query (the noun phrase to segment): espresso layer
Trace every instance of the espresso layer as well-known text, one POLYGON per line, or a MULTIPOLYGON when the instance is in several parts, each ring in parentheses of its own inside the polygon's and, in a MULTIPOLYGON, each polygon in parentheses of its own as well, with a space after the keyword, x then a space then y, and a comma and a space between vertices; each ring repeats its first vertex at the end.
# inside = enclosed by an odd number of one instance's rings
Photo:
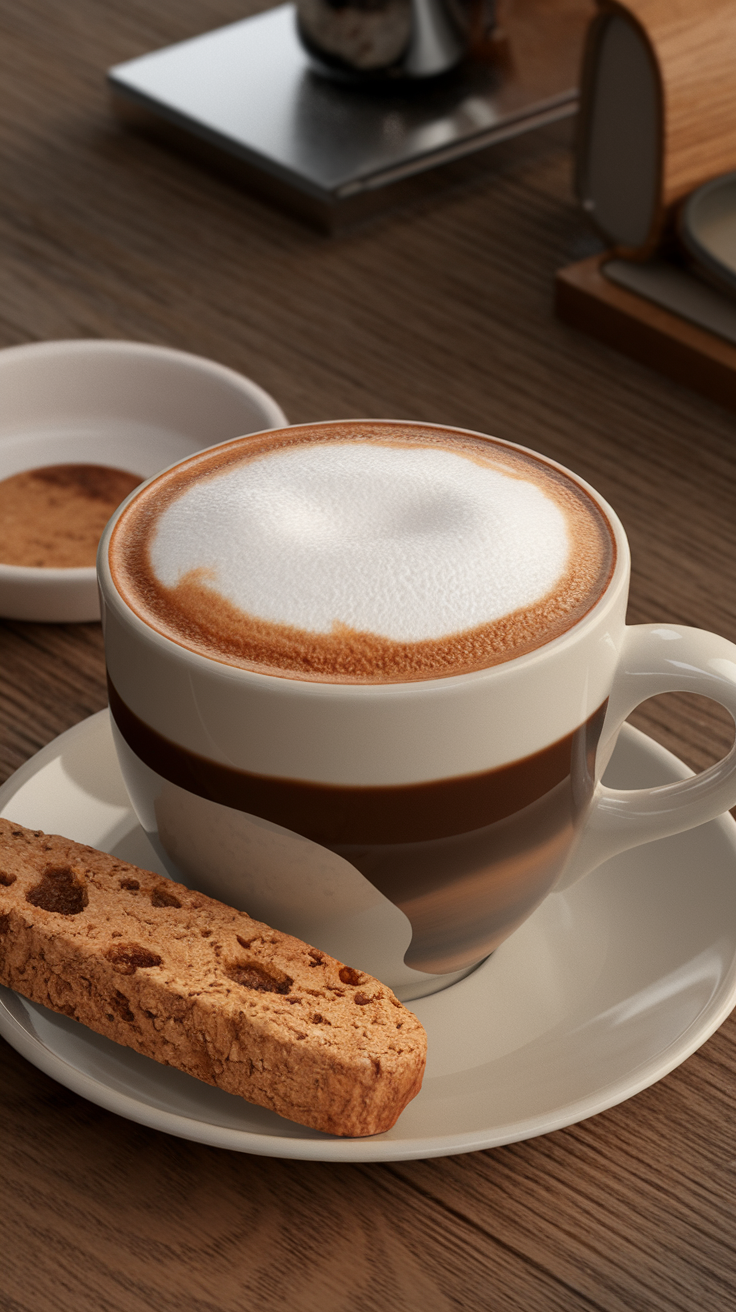
MULTIPOLYGON (((196 795, 276 823, 325 846, 403 844, 440 839, 481 829, 524 809, 569 777, 575 732, 535 754, 487 772, 414 784, 364 787, 330 785, 258 775, 215 762, 174 743, 143 722, 123 701, 108 676, 109 707, 120 733, 137 757, 163 778, 196 795)), ((603 707, 589 723, 599 723, 603 707)))
MULTIPOLYGON (((121 734, 137 757, 171 783, 186 791, 178 795, 173 814, 183 806, 184 830, 193 805, 187 796, 193 794, 270 821, 314 841, 345 859, 408 917, 413 935, 404 960, 411 968, 433 974, 465 969, 490 953, 524 920, 553 886, 563 869, 587 811, 595 784, 595 755, 605 713, 605 704, 577 730, 538 753, 494 771, 412 785, 367 788, 328 786, 251 774, 214 763, 163 738, 134 715, 109 684, 111 710, 121 734)), ((161 840, 193 887, 200 887, 202 871, 180 824, 165 840, 166 783, 157 814, 161 840)), ((250 901, 249 843, 245 840, 237 882, 245 907, 250 901)), ((240 847, 225 843, 229 861, 240 847)), ((269 838, 259 826, 259 847, 269 838)))
POLYGON ((174 641, 214 659, 266 673, 319 681, 382 683, 441 677, 484 668, 526 653, 564 633, 590 610, 605 589, 615 564, 614 534, 596 503, 577 482, 538 458, 477 435, 428 427, 363 421, 355 424, 316 425, 246 438, 192 459, 151 483, 126 509, 112 535, 109 559, 115 585, 126 601, 148 624, 174 641))

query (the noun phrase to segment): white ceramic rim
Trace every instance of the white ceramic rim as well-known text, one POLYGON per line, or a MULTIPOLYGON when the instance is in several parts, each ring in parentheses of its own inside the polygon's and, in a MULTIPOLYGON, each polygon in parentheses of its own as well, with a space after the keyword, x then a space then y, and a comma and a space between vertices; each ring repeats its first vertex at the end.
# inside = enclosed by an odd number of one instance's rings
MULTIPOLYGON (((423 696, 439 684, 450 687, 497 677, 500 671, 524 668, 546 658, 551 651, 557 651, 576 642, 582 630, 597 623, 603 611, 614 606, 622 588, 628 586, 631 561, 629 544, 621 521, 609 503, 586 481, 562 464, 525 446, 473 430, 415 420, 382 419, 378 420, 343 419, 284 426, 290 430, 367 423, 411 426, 472 436, 521 452, 559 471, 587 493, 602 512, 609 523, 616 544, 616 562, 610 579, 599 599, 588 612, 565 632, 534 650, 487 668, 439 678, 402 682, 363 684, 298 680, 299 687, 314 694, 335 697, 349 695, 359 697, 423 696)), ((267 687, 276 678, 289 681, 288 675, 267 674, 222 662, 180 645, 151 627, 133 611, 115 585, 109 565, 109 542, 118 520, 131 502, 157 479, 205 454, 204 450, 161 471, 132 491, 113 514, 101 538, 97 558, 98 579, 108 605, 115 605, 126 623, 142 638, 164 651, 176 652, 178 658, 204 670, 219 664, 229 677, 244 679, 267 687)), ((217 444, 224 449, 243 439, 217 444)), ((262 431, 275 434, 279 429, 262 431)), ((255 438, 261 433, 244 435, 255 438)))

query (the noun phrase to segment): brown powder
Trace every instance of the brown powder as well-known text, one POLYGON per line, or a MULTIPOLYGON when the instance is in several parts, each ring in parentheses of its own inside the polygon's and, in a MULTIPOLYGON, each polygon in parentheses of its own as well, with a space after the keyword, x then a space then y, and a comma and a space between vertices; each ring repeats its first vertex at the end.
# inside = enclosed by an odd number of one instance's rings
POLYGON ((9 565, 54 568, 94 566, 98 542, 108 519, 120 503, 141 481, 141 476, 120 469, 90 464, 63 464, 25 471, 0 481, 0 562, 9 565))

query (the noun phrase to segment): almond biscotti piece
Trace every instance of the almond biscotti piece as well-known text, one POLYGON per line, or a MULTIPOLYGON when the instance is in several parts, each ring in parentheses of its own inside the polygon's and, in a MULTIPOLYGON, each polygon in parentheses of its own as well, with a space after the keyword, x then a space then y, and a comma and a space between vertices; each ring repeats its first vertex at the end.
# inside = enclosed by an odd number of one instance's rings
POLYGON ((0 982, 28 998, 78 1020, 104 1036, 299 1123, 338 1136, 368 1136, 388 1130, 422 1085, 427 1039, 419 1021, 377 980, 202 894, 89 847, 0 819, 0 982))

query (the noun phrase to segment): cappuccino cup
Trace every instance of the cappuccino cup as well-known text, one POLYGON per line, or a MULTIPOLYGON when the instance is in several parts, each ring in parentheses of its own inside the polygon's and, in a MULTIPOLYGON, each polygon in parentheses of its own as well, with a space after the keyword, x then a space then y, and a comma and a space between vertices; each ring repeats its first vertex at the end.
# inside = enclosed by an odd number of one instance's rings
POLYGON ((123 503, 103 534, 98 561, 112 725, 120 766, 138 819, 171 875, 381 979, 405 1001, 432 993, 469 973, 524 921, 550 892, 564 888, 619 851, 701 824, 736 804, 736 750, 701 775, 657 788, 614 791, 600 782, 622 723, 637 704, 660 693, 684 689, 711 697, 736 716, 736 646, 715 635, 669 624, 626 627, 630 561, 625 532, 611 507, 581 479, 547 458, 493 437, 429 424, 360 420, 305 425, 244 437, 197 454, 150 480, 123 503))

